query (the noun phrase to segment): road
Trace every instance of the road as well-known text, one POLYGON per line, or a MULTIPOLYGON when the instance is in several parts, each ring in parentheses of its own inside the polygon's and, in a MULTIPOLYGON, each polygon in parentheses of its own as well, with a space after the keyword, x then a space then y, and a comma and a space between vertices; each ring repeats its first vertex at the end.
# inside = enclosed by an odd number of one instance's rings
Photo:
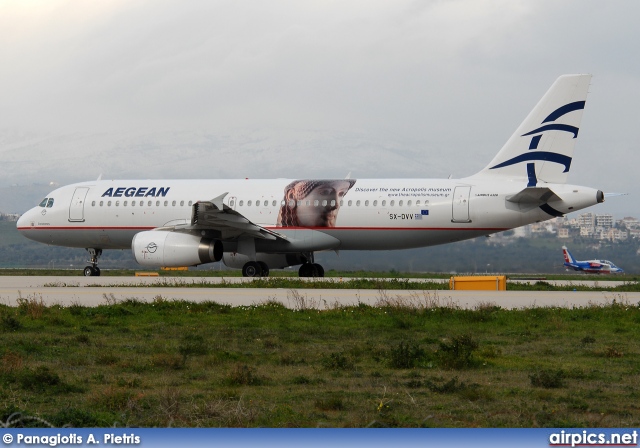
MULTIPOLYGON (((241 288, 181 287, 181 284, 220 283, 223 278, 94 277, 10 276, 0 276, 0 303, 15 307, 19 298, 41 300, 46 304, 96 306, 131 299, 149 302, 161 298, 167 300, 184 300, 196 302, 213 301, 234 306, 248 306, 275 300, 290 308, 316 308, 321 309, 359 304, 379 305, 386 301, 417 306, 456 306, 461 308, 472 309, 489 304, 511 309, 539 306, 546 307, 580 307, 609 304, 614 300, 635 305, 640 302, 640 292, 627 293, 564 291, 451 291, 395 290, 383 291, 364 289, 353 290, 341 289, 302 289, 294 290, 274 288, 241 288)), ((228 282, 243 282, 252 280, 235 277, 224 278, 228 282)))

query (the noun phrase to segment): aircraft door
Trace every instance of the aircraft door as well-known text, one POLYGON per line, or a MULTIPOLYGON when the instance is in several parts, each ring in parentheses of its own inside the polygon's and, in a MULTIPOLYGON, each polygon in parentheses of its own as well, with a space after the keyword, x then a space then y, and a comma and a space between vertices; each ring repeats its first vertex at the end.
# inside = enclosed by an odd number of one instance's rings
POLYGON ((89 190, 89 187, 77 187, 74 192, 70 205, 69 212, 69 222, 84 222, 84 211, 85 199, 89 190))
POLYGON ((233 196, 232 196, 228 198, 228 204, 231 209, 236 210, 237 204, 237 197, 233 196))
POLYGON ((470 186, 459 186, 454 189, 452 208, 452 222, 456 222, 467 223, 471 222, 469 212, 470 186))

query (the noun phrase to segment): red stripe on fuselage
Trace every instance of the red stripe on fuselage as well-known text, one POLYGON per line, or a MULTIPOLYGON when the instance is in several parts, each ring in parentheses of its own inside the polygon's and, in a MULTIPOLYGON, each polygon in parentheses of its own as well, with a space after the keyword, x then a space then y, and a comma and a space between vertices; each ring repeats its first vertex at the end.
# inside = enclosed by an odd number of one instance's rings
MULTIPOLYGON (((466 227, 452 228, 446 227, 442 228, 436 227, 264 227, 267 229, 276 231, 293 230, 311 230, 320 231, 343 230, 376 231, 376 230, 385 231, 393 230, 414 231, 426 230, 433 231, 484 231, 499 232, 509 230, 508 228, 470 228, 466 227)), ((109 230, 152 230, 158 227, 116 227, 118 226, 105 227, 93 226, 95 227, 83 226, 35 226, 31 227, 18 227, 17 230, 109 230)))

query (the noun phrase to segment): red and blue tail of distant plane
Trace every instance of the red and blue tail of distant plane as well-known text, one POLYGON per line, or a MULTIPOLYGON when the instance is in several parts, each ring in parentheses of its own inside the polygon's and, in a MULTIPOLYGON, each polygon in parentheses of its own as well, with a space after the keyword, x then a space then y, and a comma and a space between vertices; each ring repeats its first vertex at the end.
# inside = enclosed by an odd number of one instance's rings
POLYGON ((623 273, 625 272, 610 261, 606 260, 595 260, 577 261, 570 253, 566 246, 563 246, 564 266, 571 269, 587 273, 604 274, 612 274, 623 273))

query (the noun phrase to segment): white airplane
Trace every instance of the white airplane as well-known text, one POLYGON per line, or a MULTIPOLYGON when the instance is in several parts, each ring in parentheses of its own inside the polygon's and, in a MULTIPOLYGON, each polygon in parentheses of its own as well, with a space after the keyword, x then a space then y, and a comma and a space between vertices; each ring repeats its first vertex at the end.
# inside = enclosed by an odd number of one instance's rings
POLYGON ((267 276, 270 269, 299 265, 299 276, 324 276, 324 269, 314 261, 314 252, 323 251, 407 249, 447 243, 478 237, 553 218, 603 202, 604 193, 596 189, 566 184, 591 75, 566 75, 559 77, 490 163, 478 173, 462 179, 377 179, 203 180, 100 180, 69 185, 54 190, 36 207, 26 212, 18 221, 17 228, 27 238, 47 244, 88 249, 90 264, 83 270, 86 276, 100 275, 98 259, 104 249, 131 249, 137 262, 148 267, 193 266, 222 260, 229 267, 242 269, 244 276, 267 276))

